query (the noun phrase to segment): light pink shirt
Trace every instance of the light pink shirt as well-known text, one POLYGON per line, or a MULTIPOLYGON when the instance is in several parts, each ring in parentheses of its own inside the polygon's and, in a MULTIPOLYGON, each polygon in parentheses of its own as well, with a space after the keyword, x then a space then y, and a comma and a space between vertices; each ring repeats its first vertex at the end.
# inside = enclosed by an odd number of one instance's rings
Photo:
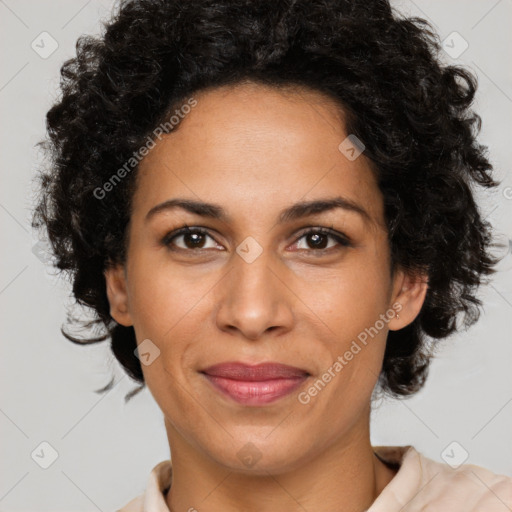
MULTIPOLYGON (((469 464, 464 464, 455 469, 447 464, 437 462, 423 456, 411 446, 374 446, 373 449, 380 458, 391 463, 400 464, 400 469, 366 512, 512 512, 512 477, 496 474, 484 468, 469 464)), ((164 460, 155 466, 151 472, 145 492, 131 501, 116 512, 169 512, 165 499, 165 494, 171 483, 172 475, 171 460, 164 460)))

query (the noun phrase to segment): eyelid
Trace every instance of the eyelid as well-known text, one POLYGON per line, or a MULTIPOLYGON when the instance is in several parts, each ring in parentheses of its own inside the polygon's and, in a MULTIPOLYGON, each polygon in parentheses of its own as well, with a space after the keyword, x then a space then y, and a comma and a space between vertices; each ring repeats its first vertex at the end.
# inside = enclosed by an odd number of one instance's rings
POLYGON ((320 226, 316 225, 312 225, 304 228, 300 230, 298 235, 296 235, 298 240, 304 236, 312 232, 315 233, 321 233, 325 235, 328 235, 336 239, 340 239, 347 244, 351 244, 351 239, 347 235, 342 232, 336 230, 332 225, 329 227, 320 226))
MULTIPOLYGON (((196 233, 209 236, 211 238, 218 244, 217 240, 210 234, 211 229, 201 226, 188 226, 186 224, 169 232, 162 238, 161 243, 165 246, 170 247, 172 240, 180 236, 190 233, 196 233)), ((188 249, 176 248, 175 250, 190 251, 199 252, 202 250, 208 250, 199 248, 194 250, 192 249, 188 249)))

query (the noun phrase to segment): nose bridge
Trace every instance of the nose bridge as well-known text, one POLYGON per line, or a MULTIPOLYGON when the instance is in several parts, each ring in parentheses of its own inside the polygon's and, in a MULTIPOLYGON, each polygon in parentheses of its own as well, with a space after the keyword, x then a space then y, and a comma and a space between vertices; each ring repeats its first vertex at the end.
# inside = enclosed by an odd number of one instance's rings
POLYGON ((241 254, 245 247, 241 244, 237 250, 238 254, 233 263, 234 267, 232 274, 233 283, 241 292, 245 291, 255 293, 261 293, 267 295, 272 293, 272 287, 271 278, 275 279, 275 276, 271 269, 272 257, 269 250, 261 250, 261 254, 251 255, 251 252, 255 250, 249 246, 249 250, 247 253, 248 258, 241 254))
POLYGON ((276 301, 275 292, 276 292, 275 281, 276 277, 271 269, 272 259, 273 259, 269 249, 261 249, 257 251, 256 247, 252 247, 248 242, 249 251, 246 253, 241 252, 248 247, 240 244, 233 262, 234 267, 231 273, 231 296, 234 302, 238 304, 256 311, 262 308, 265 303, 268 306, 276 301))
POLYGON ((247 245, 240 244, 231 262, 232 268, 226 277, 227 280, 217 315, 217 322, 220 328, 234 327, 243 332, 246 337, 257 338, 269 327, 288 326, 292 318, 284 286, 276 275, 277 269, 270 250, 257 247, 248 240, 247 245))

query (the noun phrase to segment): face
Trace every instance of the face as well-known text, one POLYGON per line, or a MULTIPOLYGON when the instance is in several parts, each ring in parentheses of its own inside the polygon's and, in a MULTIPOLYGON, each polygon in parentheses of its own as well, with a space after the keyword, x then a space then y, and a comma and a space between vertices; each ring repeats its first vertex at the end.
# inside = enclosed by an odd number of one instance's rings
POLYGON ((248 470, 247 455, 260 461, 250 469, 255 472, 290 470, 325 451, 367 435, 370 398, 380 372, 388 331, 410 324, 421 308, 427 286, 400 271, 390 275, 390 253, 384 218, 383 198, 364 153, 357 158, 338 147, 347 137, 340 108, 320 93, 296 90, 281 91, 254 84, 220 88, 194 95, 195 105, 173 132, 161 138, 140 164, 129 229, 129 242, 126 264, 106 271, 107 289, 112 315, 122 325, 133 325, 141 352, 146 354, 142 367, 146 384, 164 414, 172 450, 186 447, 238 472, 248 470), (231 396, 217 389, 220 380, 209 378, 201 371, 225 361, 252 364, 271 362, 296 367, 307 376, 284 379, 274 387, 259 384, 259 398, 251 399, 244 394, 250 384, 231 386, 231 396), (173 206, 154 208, 171 199, 216 205, 212 207, 173 206), (317 208, 290 207, 318 201, 317 208), (177 232, 186 225, 191 233, 177 232))

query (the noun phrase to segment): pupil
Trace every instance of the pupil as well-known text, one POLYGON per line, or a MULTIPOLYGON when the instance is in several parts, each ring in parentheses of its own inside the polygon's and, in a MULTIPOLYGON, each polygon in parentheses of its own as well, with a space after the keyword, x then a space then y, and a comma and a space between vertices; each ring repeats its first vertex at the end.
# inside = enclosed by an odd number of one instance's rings
POLYGON ((313 246, 317 248, 324 248, 326 247, 326 243, 327 237, 321 234, 311 234, 313 235, 308 235, 310 236, 310 240, 313 240, 313 246), (317 242, 320 240, 320 243, 317 242))
POLYGON ((187 240, 192 240, 192 248, 202 246, 202 242, 204 242, 205 241, 200 238, 202 238, 202 234, 198 233, 188 233, 190 234, 186 234, 184 238, 185 238, 186 244, 188 246, 187 240))

